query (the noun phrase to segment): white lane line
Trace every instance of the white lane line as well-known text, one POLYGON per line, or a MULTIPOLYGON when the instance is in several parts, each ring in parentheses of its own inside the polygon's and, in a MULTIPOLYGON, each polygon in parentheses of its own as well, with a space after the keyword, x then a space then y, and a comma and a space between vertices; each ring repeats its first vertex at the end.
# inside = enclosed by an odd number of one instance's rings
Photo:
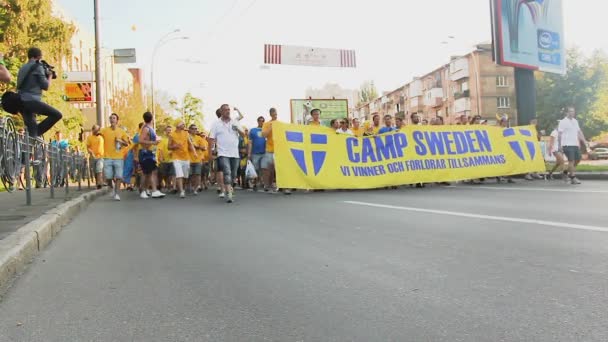
POLYGON ((425 213, 460 217, 480 219, 508 222, 533 224, 545 226, 565 228, 582 230, 604 232, 608 232, 608 227, 603 227, 568 223, 531 219, 486 215, 439 210, 418 208, 397 206, 354 201, 344 201, 343 203, 355 205, 379 208, 399 210, 425 213))
POLYGON ((556 192, 579 193, 596 193, 603 194, 608 193, 608 191, 600 190, 579 190, 570 188, 566 189, 537 188, 532 188, 510 187, 503 187, 481 186, 453 186, 453 188, 479 189, 492 190, 518 191, 529 191, 552 192, 556 192))

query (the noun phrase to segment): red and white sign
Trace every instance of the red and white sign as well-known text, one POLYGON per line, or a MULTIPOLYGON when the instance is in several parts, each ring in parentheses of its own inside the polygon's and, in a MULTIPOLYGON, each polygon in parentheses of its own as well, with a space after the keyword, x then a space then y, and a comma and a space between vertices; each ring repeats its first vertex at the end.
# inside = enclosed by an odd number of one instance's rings
POLYGON ((266 44, 264 54, 264 64, 271 64, 295 65, 306 66, 356 68, 356 54, 354 50, 333 49, 305 47, 266 44))

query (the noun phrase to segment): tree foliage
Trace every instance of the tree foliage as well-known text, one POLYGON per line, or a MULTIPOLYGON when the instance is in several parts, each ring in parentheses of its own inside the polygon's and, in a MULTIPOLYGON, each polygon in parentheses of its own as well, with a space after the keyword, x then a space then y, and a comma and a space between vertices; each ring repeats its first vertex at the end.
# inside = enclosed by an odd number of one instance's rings
MULTIPOLYGON (((39 47, 43 52, 43 57, 49 64, 54 65, 58 76, 63 73, 62 64, 71 58, 71 40, 75 31, 74 25, 52 15, 52 0, 5 0, 0 2, 0 52, 4 53, 6 64, 13 77, 12 83, 8 85, 0 85, 0 93, 16 86, 17 73, 22 64, 27 63, 27 50, 34 46, 39 47)), ((60 77, 52 82, 49 91, 44 93, 44 101, 61 111, 63 115, 63 120, 55 126, 54 130, 62 131, 65 137, 74 142, 78 140, 82 122, 82 114, 79 110, 61 98, 64 92, 64 83, 60 77)), ((22 119, 19 115, 16 119, 18 125, 23 125, 22 119)))
POLYGON ((361 105, 368 103, 378 98, 378 92, 376 87, 373 81, 366 81, 361 85, 359 93, 359 101, 358 106, 361 105))
POLYGON ((179 104, 177 100, 173 100, 170 102, 171 106, 184 121, 188 128, 191 124, 195 124, 199 129, 203 129, 204 116, 203 111, 203 100, 194 96, 190 93, 187 92, 179 104))
POLYGON ((581 127, 588 138, 597 136, 608 129, 608 99, 605 94, 608 90, 608 59, 602 52, 595 52, 591 57, 586 57, 578 49, 570 49, 568 53, 568 69, 565 75, 542 73, 537 74, 537 115, 539 119, 541 128, 549 132, 556 126, 557 121, 563 118, 562 109, 570 105, 575 106, 581 127))

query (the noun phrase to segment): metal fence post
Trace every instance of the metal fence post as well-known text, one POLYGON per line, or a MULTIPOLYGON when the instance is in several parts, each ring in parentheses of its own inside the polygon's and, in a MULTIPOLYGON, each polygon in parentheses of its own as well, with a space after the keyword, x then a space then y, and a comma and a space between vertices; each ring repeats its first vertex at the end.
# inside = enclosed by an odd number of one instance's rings
POLYGON ((55 185, 53 180, 55 176, 55 172, 56 172, 54 165, 55 165, 55 159, 54 155, 53 146, 49 145, 49 148, 47 149, 49 157, 49 170, 48 175, 45 174, 44 176, 48 176, 48 180, 50 187, 50 191, 51 199, 55 199, 55 185))
MULTIPOLYGON (((26 205, 30 206, 32 205, 31 186, 31 182, 30 159, 32 155, 30 151, 30 140, 29 133, 25 133, 25 149, 26 153, 25 158, 25 180, 26 190, 25 188, 26 196, 26 205)), ((16 157, 20 159, 22 154, 23 153, 19 153, 16 157)))

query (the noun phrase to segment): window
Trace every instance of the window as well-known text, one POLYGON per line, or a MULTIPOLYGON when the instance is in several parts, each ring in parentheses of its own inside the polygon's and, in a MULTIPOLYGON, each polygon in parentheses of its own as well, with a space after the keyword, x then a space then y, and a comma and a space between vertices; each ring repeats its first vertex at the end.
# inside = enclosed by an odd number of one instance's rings
POLYGON ((464 92, 468 90, 469 90, 468 82, 463 82, 461 86, 462 88, 462 92, 464 92))
POLYGON ((497 97, 497 107, 500 108, 510 108, 510 98, 508 97, 497 97))
POLYGON ((396 111, 399 112, 400 112, 400 105, 398 102, 396 105, 396 111))
POLYGON ((506 76, 497 76, 496 79, 496 86, 499 87, 508 87, 508 82, 506 76))

